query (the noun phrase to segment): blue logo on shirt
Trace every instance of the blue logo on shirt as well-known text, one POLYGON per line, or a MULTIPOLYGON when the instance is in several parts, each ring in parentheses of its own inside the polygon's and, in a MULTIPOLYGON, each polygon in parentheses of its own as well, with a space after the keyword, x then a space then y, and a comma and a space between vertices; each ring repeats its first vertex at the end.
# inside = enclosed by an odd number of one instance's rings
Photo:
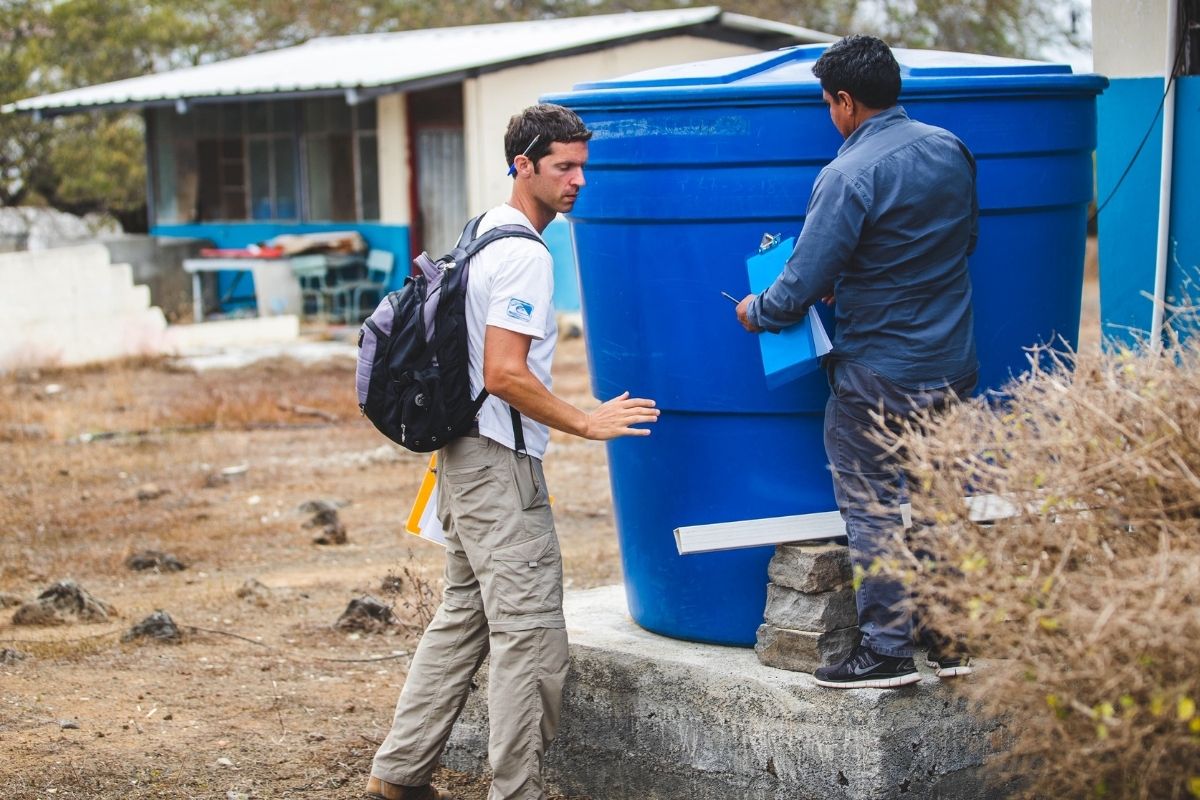
POLYGON ((531 321, 531 317, 534 309, 533 305, 517 298, 511 298, 507 310, 507 315, 515 319, 526 322, 531 321))

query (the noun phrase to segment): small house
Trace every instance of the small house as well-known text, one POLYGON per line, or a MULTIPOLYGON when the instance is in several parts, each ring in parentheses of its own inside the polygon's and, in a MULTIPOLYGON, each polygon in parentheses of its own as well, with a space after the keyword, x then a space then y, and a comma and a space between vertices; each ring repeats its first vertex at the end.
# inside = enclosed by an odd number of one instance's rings
MULTIPOLYGON (((388 250, 401 265, 422 250, 443 252, 453 245, 465 219, 507 198, 509 190, 502 140, 508 117, 543 94, 570 89, 574 84, 671 64, 711 59, 837 38, 817 31, 708 7, 319 38, 284 49, 21 100, 4 109, 47 116, 101 109, 137 108, 144 114, 149 172, 149 214, 152 235, 207 238, 221 248, 239 248, 284 234, 353 230, 373 249, 388 250)), ((564 310, 579 307, 568 225, 559 219, 545 233, 556 262, 556 304, 564 310)), ((393 287, 402 279, 398 269, 390 278, 393 287)))

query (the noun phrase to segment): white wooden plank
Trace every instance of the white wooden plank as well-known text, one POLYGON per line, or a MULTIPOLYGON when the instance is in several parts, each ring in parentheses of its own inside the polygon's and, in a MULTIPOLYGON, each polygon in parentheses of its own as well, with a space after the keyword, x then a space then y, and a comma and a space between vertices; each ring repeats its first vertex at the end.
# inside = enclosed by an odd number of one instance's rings
MULTIPOLYGON (((832 538, 847 535, 839 511, 829 511, 806 514, 679 527, 674 532, 678 554, 683 555, 832 538)), ((1017 506, 1008 499, 995 495, 964 497, 970 521, 981 522, 1013 517, 1019 513, 1017 506)), ((904 527, 911 527, 911 504, 902 504, 901 511, 904 527)))
POLYGON ((776 544, 784 542, 830 538, 845 535, 844 523, 838 511, 816 513, 682 527, 675 529, 674 533, 678 552, 682 555, 776 544))
POLYGON ((1001 496, 989 495, 968 496, 964 499, 969 509, 968 514, 970 520, 975 522, 990 521, 1014 517, 1019 514, 1019 509, 1013 502, 1001 496))

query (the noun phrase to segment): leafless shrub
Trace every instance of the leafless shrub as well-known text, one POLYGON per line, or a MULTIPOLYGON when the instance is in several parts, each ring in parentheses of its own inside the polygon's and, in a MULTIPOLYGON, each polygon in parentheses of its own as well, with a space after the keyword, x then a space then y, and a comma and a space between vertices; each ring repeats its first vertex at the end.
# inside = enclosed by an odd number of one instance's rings
POLYGON ((428 579, 418 569, 414 568, 413 559, 410 554, 409 561, 402 569, 398 580, 404 587, 404 592, 395 596, 394 603, 399 606, 397 614, 403 625, 415 634, 420 635, 430 623, 440 603, 441 597, 440 585, 428 579))
POLYGON ((907 540, 897 533, 889 560, 873 567, 898 574, 912 589, 917 606, 935 629, 961 637, 973 652, 991 659, 985 670, 954 685, 1009 722, 1013 746, 1000 768, 1022 776, 1028 797, 1200 798, 1200 521, 1200 349, 1178 341, 1158 355, 1137 348, 1080 356, 1035 352, 1032 373, 1011 385, 1002 400, 966 402, 939 419, 918 420, 890 442, 907 453, 914 518, 931 523, 907 540), (989 524, 972 523, 964 495, 997 495, 1012 504, 1015 516, 989 524))

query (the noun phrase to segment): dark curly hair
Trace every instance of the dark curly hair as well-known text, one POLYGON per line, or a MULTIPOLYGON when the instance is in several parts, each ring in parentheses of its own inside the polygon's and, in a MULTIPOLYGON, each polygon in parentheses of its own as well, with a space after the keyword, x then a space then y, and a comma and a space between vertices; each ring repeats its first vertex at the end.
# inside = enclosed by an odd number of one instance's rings
POLYGON ((504 138, 506 163, 512 164, 517 156, 523 153, 533 162, 536 172, 538 161, 549 153, 552 143, 556 142, 565 143, 588 140, 593 136, 578 115, 570 109, 554 104, 536 104, 511 117, 504 138), (529 151, 525 152, 536 136, 537 140, 529 151))
POLYGON ((835 97, 838 91, 845 91, 857 101, 872 109, 884 109, 896 104, 901 88, 900 68, 889 47, 881 39, 864 35, 853 35, 844 38, 830 46, 814 64, 812 70, 826 92, 835 97))

